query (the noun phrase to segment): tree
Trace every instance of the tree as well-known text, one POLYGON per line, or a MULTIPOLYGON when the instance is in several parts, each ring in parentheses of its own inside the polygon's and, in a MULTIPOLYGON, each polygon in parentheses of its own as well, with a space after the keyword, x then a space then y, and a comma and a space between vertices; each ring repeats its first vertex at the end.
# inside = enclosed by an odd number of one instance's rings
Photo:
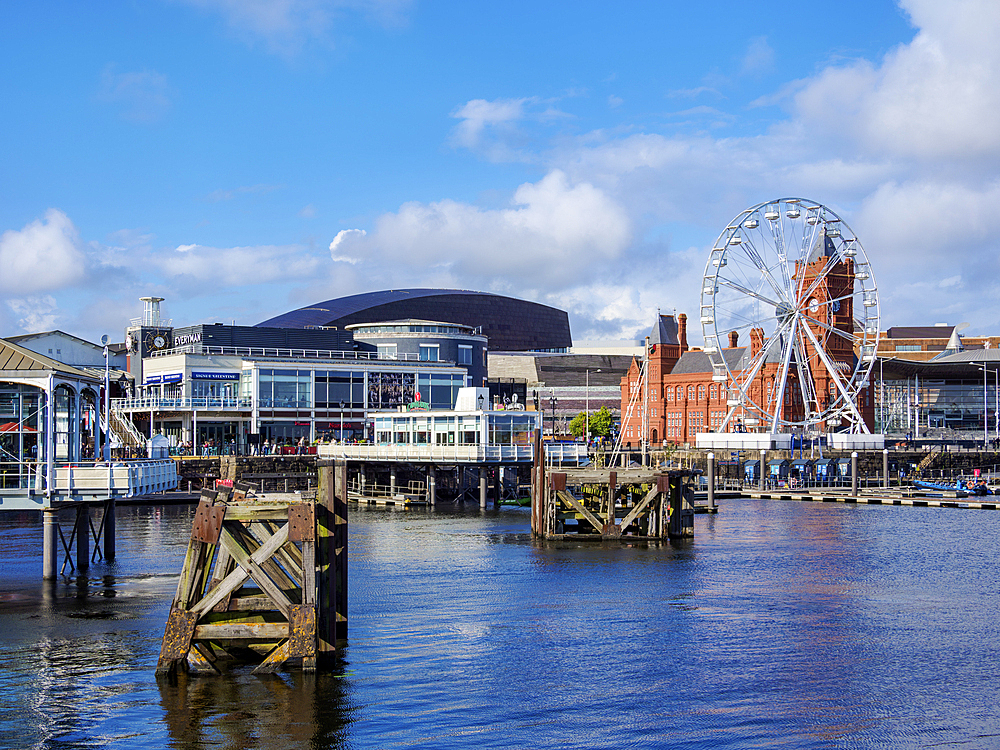
MULTIPOLYGON (((613 423, 612 415, 605 405, 600 408, 600 409, 590 415, 589 425, 590 435, 592 437, 598 436, 609 437, 611 434, 613 423)), ((586 428, 586 412, 579 412, 570 423, 569 428, 570 432, 576 437, 582 436, 586 428)))
POLYGON ((599 410, 591 415, 590 420, 590 434, 593 436, 610 437, 612 433, 613 423, 613 418, 611 413, 606 406, 602 406, 599 410))

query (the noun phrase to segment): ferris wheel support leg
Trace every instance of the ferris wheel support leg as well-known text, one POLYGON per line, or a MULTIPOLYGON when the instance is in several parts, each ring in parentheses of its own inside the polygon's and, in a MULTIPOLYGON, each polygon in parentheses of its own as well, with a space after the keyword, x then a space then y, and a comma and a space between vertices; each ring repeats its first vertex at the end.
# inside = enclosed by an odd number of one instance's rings
POLYGON ((792 318, 789 333, 788 331, 789 343, 783 357, 775 408, 774 414, 772 416, 771 434, 777 434, 783 408, 785 392, 791 357, 795 346, 795 336, 798 325, 798 317, 797 315, 792 318))
POLYGON ((869 434, 870 432, 865 422, 856 405, 843 384, 836 368, 831 361, 816 337, 808 326, 803 326, 803 329, 811 340, 819 357, 821 358, 838 390, 861 428, 865 434, 869 434))

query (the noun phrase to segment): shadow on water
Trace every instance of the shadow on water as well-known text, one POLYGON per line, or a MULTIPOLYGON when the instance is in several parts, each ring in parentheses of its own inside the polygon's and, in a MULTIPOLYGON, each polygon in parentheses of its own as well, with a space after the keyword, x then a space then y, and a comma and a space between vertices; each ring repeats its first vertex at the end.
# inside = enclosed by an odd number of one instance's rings
POLYGON ((354 713, 349 700, 349 685, 342 668, 314 674, 291 672, 278 675, 256 676, 243 672, 229 672, 223 679, 180 674, 157 678, 160 703, 171 747, 195 749, 214 746, 233 748, 277 748, 308 747, 317 750, 349 747, 349 729, 354 713))

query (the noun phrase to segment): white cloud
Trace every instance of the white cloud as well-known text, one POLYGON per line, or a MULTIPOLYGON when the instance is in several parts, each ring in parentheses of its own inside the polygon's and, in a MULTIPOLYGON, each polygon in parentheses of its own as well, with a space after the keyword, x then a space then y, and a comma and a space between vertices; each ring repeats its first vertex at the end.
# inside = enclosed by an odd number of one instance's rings
POLYGON ((934 0, 901 0, 919 31, 913 40, 892 50, 878 66, 867 59, 825 69, 794 97, 795 115, 814 133, 861 149, 870 154, 885 154, 921 160, 949 160, 967 166, 986 157, 994 167, 1000 154, 1000 85, 1000 49, 995 40, 1000 27, 1000 5, 993 0, 957 0, 945 4, 934 0))
POLYGON ((381 215, 367 244, 393 263, 422 268, 438 268, 469 283, 485 284, 510 282, 522 285, 542 281, 551 289, 561 288, 585 278, 593 269, 593 264, 611 261, 619 256, 631 240, 630 221, 626 212, 603 192, 589 183, 571 183, 563 172, 554 170, 537 183, 525 183, 516 190, 509 208, 488 210, 450 200, 426 204, 406 203, 395 213, 381 215))
POLYGON ((773 68, 775 55, 774 51, 768 43, 766 36, 759 36, 750 40, 742 61, 742 74, 747 75, 755 75, 769 71, 773 68))
POLYGON ((367 236, 367 231, 359 229, 350 229, 346 230, 341 230, 330 243, 329 247, 331 258, 334 262, 345 262, 353 265, 359 262, 360 258, 350 256, 343 254, 343 245, 350 246, 354 241, 367 236))
POLYGON ((178 246, 175 250, 151 254, 150 261, 168 279, 205 286, 220 287, 238 287, 290 280, 306 280, 318 273, 322 268, 320 259, 297 246, 256 246, 221 248, 191 244, 178 246))
POLYGON ((75 226, 64 213, 56 209, 48 209, 43 220, 33 221, 20 230, 9 230, 0 235, 0 291, 21 295, 59 289, 79 283, 85 276, 85 258, 75 226))
POLYGON ((270 51, 288 55, 299 52, 308 41, 327 41, 337 16, 348 11, 359 13, 386 25, 397 25, 403 22, 410 0, 180 0, 192 6, 221 15, 235 31, 250 41, 262 40, 270 51))
POLYGON ((17 324, 23 332, 38 332, 55 329, 60 317, 56 300, 50 295, 45 296, 21 298, 8 300, 7 304, 18 318, 17 324))
POLYGON ((466 148, 475 148, 480 145, 487 128, 508 125, 525 118, 524 106, 528 98, 518 99, 499 99, 492 101, 481 99, 471 100, 451 113, 451 117, 461 120, 453 131, 453 143, 466 148))
POLYGON ((667 96, 673 98, 681 97, 682 98, 694 98, 704 94, 711 94, 718 98, 722 97, 721 92, 715 88, 706 86, 700 86, 695 88, 683 89, 675 89, 667 92, 667 96))
POLYGON ((230 201, 239 195, 252 194, 266 194, 285 187, 281 185, 265 184, 257 184, 249 186, 241 186, 231 189, 223 189, 215 190, 206 197, 210 202, 230 201))
POLYGON ((98 100, 117 106, 120 116, 124 119, 135 123, 150 124, 163 119, 172 106, 170 95, 171 91, 166 76, 154 70, 147 70, 118 73, 115 65, 109 65, 103 70, 98 100))

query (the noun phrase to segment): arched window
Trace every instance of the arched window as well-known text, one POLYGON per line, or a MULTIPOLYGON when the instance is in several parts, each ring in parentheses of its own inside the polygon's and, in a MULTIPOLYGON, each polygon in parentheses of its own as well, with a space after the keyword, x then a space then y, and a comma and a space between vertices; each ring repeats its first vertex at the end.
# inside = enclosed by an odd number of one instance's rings
POLYGON ((689 385, 688 388, 688 398, 689 400, 693 400, 695 396, 695 388, 693 385, 689 385))
POLYGON ((698 400, 702 402, 705 398, 705 385, 698 385, 698 400))
POLYGON ((674 398, 674 393, 673 388, 667 388, 665 392, 666 400, 669 402, 673 402, 674 398))

